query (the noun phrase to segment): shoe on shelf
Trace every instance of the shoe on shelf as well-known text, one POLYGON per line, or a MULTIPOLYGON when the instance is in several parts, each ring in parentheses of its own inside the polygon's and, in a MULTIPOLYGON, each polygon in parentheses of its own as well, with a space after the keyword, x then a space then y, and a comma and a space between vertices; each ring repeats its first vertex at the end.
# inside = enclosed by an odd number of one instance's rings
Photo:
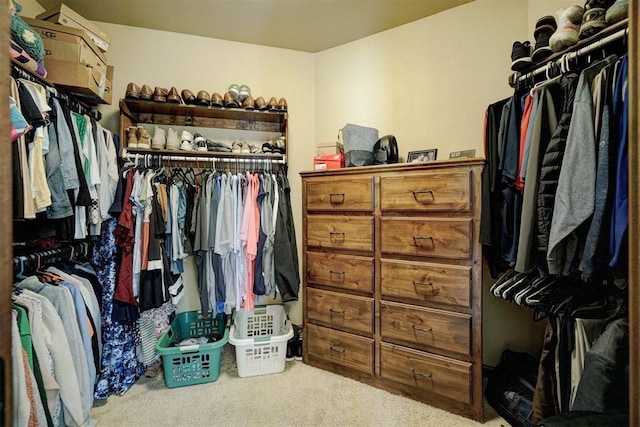
POLYGON ((263 97, 260 96, 254 100, 255 107, 256 109, 261 111, 267 109, 268 107, 267 103, 266 102, 263 97))
POLYGON ((223 97, 219 93, 215 92, 211 95, 211 105, 215 107, 223 107, 224 105, 223 97))
POLYGON ((151 138, 148 132, 144 127, 140 126, 138 128, 138 148, 145 149, 150 149, 151 147, 151 138))
POLYGON ((166 149, 171 150, 178 151, 180 148, 180 141, 178 138, 177 131, 172 128, 169 128, 167 132, 166 143, 166 149))
POLYGON ((188 89, 183 89, 181 94, 184 103, 187 104, 191 105, 195 105, 197 100, 196 97, 193 92, 188 89))
POLYGON ((204 90, 200 90, 197 95, 197 104, 203 106, 209 106, 211 101, 211 98, 208 92, 204 90))
POLYGON ((606 10, 605 20, 607 24, 611 25, 622 20, 627 18, 628 14, 628 0, 617 0, 606 10))
POLYGON ((557 29, 550 38, 549 45, 554 52, 559 52, 577 43, 579 39, 579 31, 584 13, 583 7, 577 5, 573 5, 566 8, 559 9, 556 13, 557 29))
POLYGON ((250 154, 250 149, 249 144, 245 141, 244 140, 241 144, 240 152, 243 154, 250 154))
POLYGON ((153 95, 153 101, 158 102, 166 102, 168 93, 167 89, 159 87, 155 87, 153 95))
POLYGON ((265 153, 273 153, 273 151, 274 147, 272 142, 270 141, 262 144, 262 152, 265 153))
POLYGON ((186 130, 183 130, 181 136, 181 141, 180 149, 186 151, 195 151, 195 148, 193 144, 193 140, 194 138, 192 133, 186 130))
POLYGON ((253 99, 250 95, 246 97, 245 97, 242 103, 242 107, 246 110, 248 111, 252 111, 255 110, 255 104, 253 99))
POLYGON ((524 42, 515 41, 512 46, 512 50, 511 57, 512 61, 511 66, 511 70, 516 71, 522 71, 529 67, 533 62, 531 56, 531 48, 529 40, 524 42))
POLYGON ((182 100, 176 88, 177 87, 171 87, 167 95, 167 101, 168 103, 181 104, 182 100))
POLYGON ((237 99, 240 104, 242 104, 247 97, 251 96, 251 91, 248 85, 241 85, 239 89, 239 94, 237 99))
POLYGON ((277 105, 278 111, 282 112, 286 112, 288 108, 287 106, 287 102, 285 98, 280 98, 277 105))
POLYGON ((206 140, 203 136, 196 132, 193 136, 194 140, 193 141, 197 151, 207 151, 207 145, 206 140))
POLYGON ((165 149, 166 145, 166 137, 164 129, 159 127, 160 126, 155 126, 155 129, 154 134, 152 138, 151 148, 160 150, 165 149))
POLYGON ((551 36, 557 28, 557 26, 554 16, 548 15, 541 18, 537 21, 535 31, 534 29, 535 47, 532 56, 533 62, 540 62, 552 54, 553 52, 549 45, 549 40, 551 36))
POLYGON ((229 108, 237 108, 240 106, 239 105, 236 100, 230 92, 226 92, 223 99, 224 107, 229 108))
POLYGON ((596 34, 609 25, 605 22, 606 8, 593 7, 585 11, 579 33, 579 38, 584 39, 588 38, 596 34))
POLYGON ((275 97, 271 97, 267 104, 267 109, 270 111, 274 112, 278 111, 278 103, 275 97))
POLYGON ((149 85, 144 84, 141 89, 140 92, 139 98, 145 100, 152 100, 153 95, 153 91, 149 85))
POLYGON ((232 153, 241 153, 241 148, 242 146, 240 142, 234 141, 231 148, 232 153))
POLYGON ((136 83, 132 82, 131 82, 127 85, 125 98, 130 99, 139 99, 140 93, 140 88, 136 83))
POLYGON ((236 103, 240 104, 239 97, 240 99, 240 89, 238 85, 237 84, 233 84, 229 86, 228 91, 228 92, 236 102, 236 103))
POLYGON ((133 149, 138 148, 138 128, 134 126, 129 126, 126 131, 127 137, 127 147, 128 149, 135 148, 133 149))

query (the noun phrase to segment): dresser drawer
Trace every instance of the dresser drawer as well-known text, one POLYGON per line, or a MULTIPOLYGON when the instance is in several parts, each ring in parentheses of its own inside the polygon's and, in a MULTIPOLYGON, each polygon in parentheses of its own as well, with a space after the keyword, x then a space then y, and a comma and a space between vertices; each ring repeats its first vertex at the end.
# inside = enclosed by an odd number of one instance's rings
POLYGON ((307 288, 307 317, 309 321, 321 323, 327 326, 343 330, 369 335, 373 335, 373 310, 374 304, 372 298, 368 298, 348 295, 322 290, 311 288, 307 288))
POLYGON ((373 364, 374 344, 373 339, 366 338, 350 334, 311 324, 307 324, 307 329, 305 332, 307 335, 307 352, 310 357, 315 357, 330 362, 367 374, 373 375, 373 364))
POLYGON ((392 345, 385 343, 381 343, 381 378, 385 381, 390 381, 401 384, 415 393, 435 394, 467 404, 472 403, 471 393, 472 387, 472 364, 436 355, 426 354, 421 352, 392 345))
POLYGON ((373 217, 358 217, 327 215, 311 215, 307 217, 306 237, 308 246, 326 248, 356 250, 373 252, 373 217))
POLYGON ((307 282, 310 283, 334 287, 340 289, 357 291, 369 293, 373 293, 373 258, 315 252, 308 251, 306 261, 306 272, 307 282))
POLYGON ((398 218, 381 218, 381 252, 386 253, 433 257, 453 259, 470 259, 472 252, 472 220, 468 219, 398 218))
POLYGON ((471 267, 446 265, 395 260, 382 259, 380 275, 382 297, 390 297, 401 298, 418 302, 430 302, 455 306, 466 307, 471 307, 471 267))
POLYGON ((326 179, 310 181, 306 182, 306 207, 308 211, 328 210, 331 211, 364 211, 371 212, 373 209, 373 177, 350 177, 347 179, 326 179))
POLYGON ((471 315, 456 313, 387 302, 381 302, 381 335, 383 340, 397 342, 417 349, 433 351, 442 350, 467 355, 471 355, 471 315))
POLYGON ((434 172, 415 174, 410 174, 395 176, 382 177, 380 185, 381 196, 380 203, 382 211, 470 211, 472 206, 472 175, 470 171, 445 172, 434 172))

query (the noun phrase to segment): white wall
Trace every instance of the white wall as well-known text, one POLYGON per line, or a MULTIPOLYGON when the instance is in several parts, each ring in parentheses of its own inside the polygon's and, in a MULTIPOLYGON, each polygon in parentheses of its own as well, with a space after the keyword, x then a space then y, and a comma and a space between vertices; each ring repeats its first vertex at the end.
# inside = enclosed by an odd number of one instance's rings
POLYGON ((450 152, 474 147, 478 156, 483 158, 482 133, 484 111, 489 104, 509 95, 510 89, 506 83, 509 72, 512 41, 523 36, 527 20, 526 3, 507 0, 479 0, 400 27, 316 54, 316 100, 315 111, 316 141, 329 141, 334 140, 338 129, 348 122, 379 128, 380 135, 393 134, 397 138, 401 156, 405 157, 408 151, 438 147, 438 159, 448 158, 450 152))

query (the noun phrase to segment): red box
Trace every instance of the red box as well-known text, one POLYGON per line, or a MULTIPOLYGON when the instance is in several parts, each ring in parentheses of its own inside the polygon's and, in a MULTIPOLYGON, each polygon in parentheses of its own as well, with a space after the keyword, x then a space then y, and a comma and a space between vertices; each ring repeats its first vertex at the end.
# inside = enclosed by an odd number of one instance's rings
POLYGON ((314 170, 329 169, 337 169, 345 167, 344 154, 340 153, 339 154, 335 154, 316 156, 314 158, 314 170))

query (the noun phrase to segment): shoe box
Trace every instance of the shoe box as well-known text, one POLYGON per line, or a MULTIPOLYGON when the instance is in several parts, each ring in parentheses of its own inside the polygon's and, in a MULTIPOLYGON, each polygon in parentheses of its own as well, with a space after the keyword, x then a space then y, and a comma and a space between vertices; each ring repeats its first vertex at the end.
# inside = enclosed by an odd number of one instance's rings
POLYGON ((339 169, 345 167, 344 154, 338 153, 339 154, 320 155, 314 157, 314 170, 331 169, 339 169))
POLYGON ((330 142, 316 143, 316 156, 330 155, 339 154, 344 152, 344 147, 342 143, 338 141, 330 142))
POLYGON ((105 52, 107 51, 111 41, 111 36, 105 31, 93 23, 89 21, 63 3, 36 16, 37 19, 51 22, 78 29, 84 30, 92 40, 98 48, 105 52))
POLYGON ((44 65, 47 71, 47 79, 56 85, 82 97, 88 102, 112 104, 112 86, 114 67, 108 66, 106 56, 93 42, 84 30, 56 24, 46 21, 23 18, 42 38, 45 51, 44 65))

